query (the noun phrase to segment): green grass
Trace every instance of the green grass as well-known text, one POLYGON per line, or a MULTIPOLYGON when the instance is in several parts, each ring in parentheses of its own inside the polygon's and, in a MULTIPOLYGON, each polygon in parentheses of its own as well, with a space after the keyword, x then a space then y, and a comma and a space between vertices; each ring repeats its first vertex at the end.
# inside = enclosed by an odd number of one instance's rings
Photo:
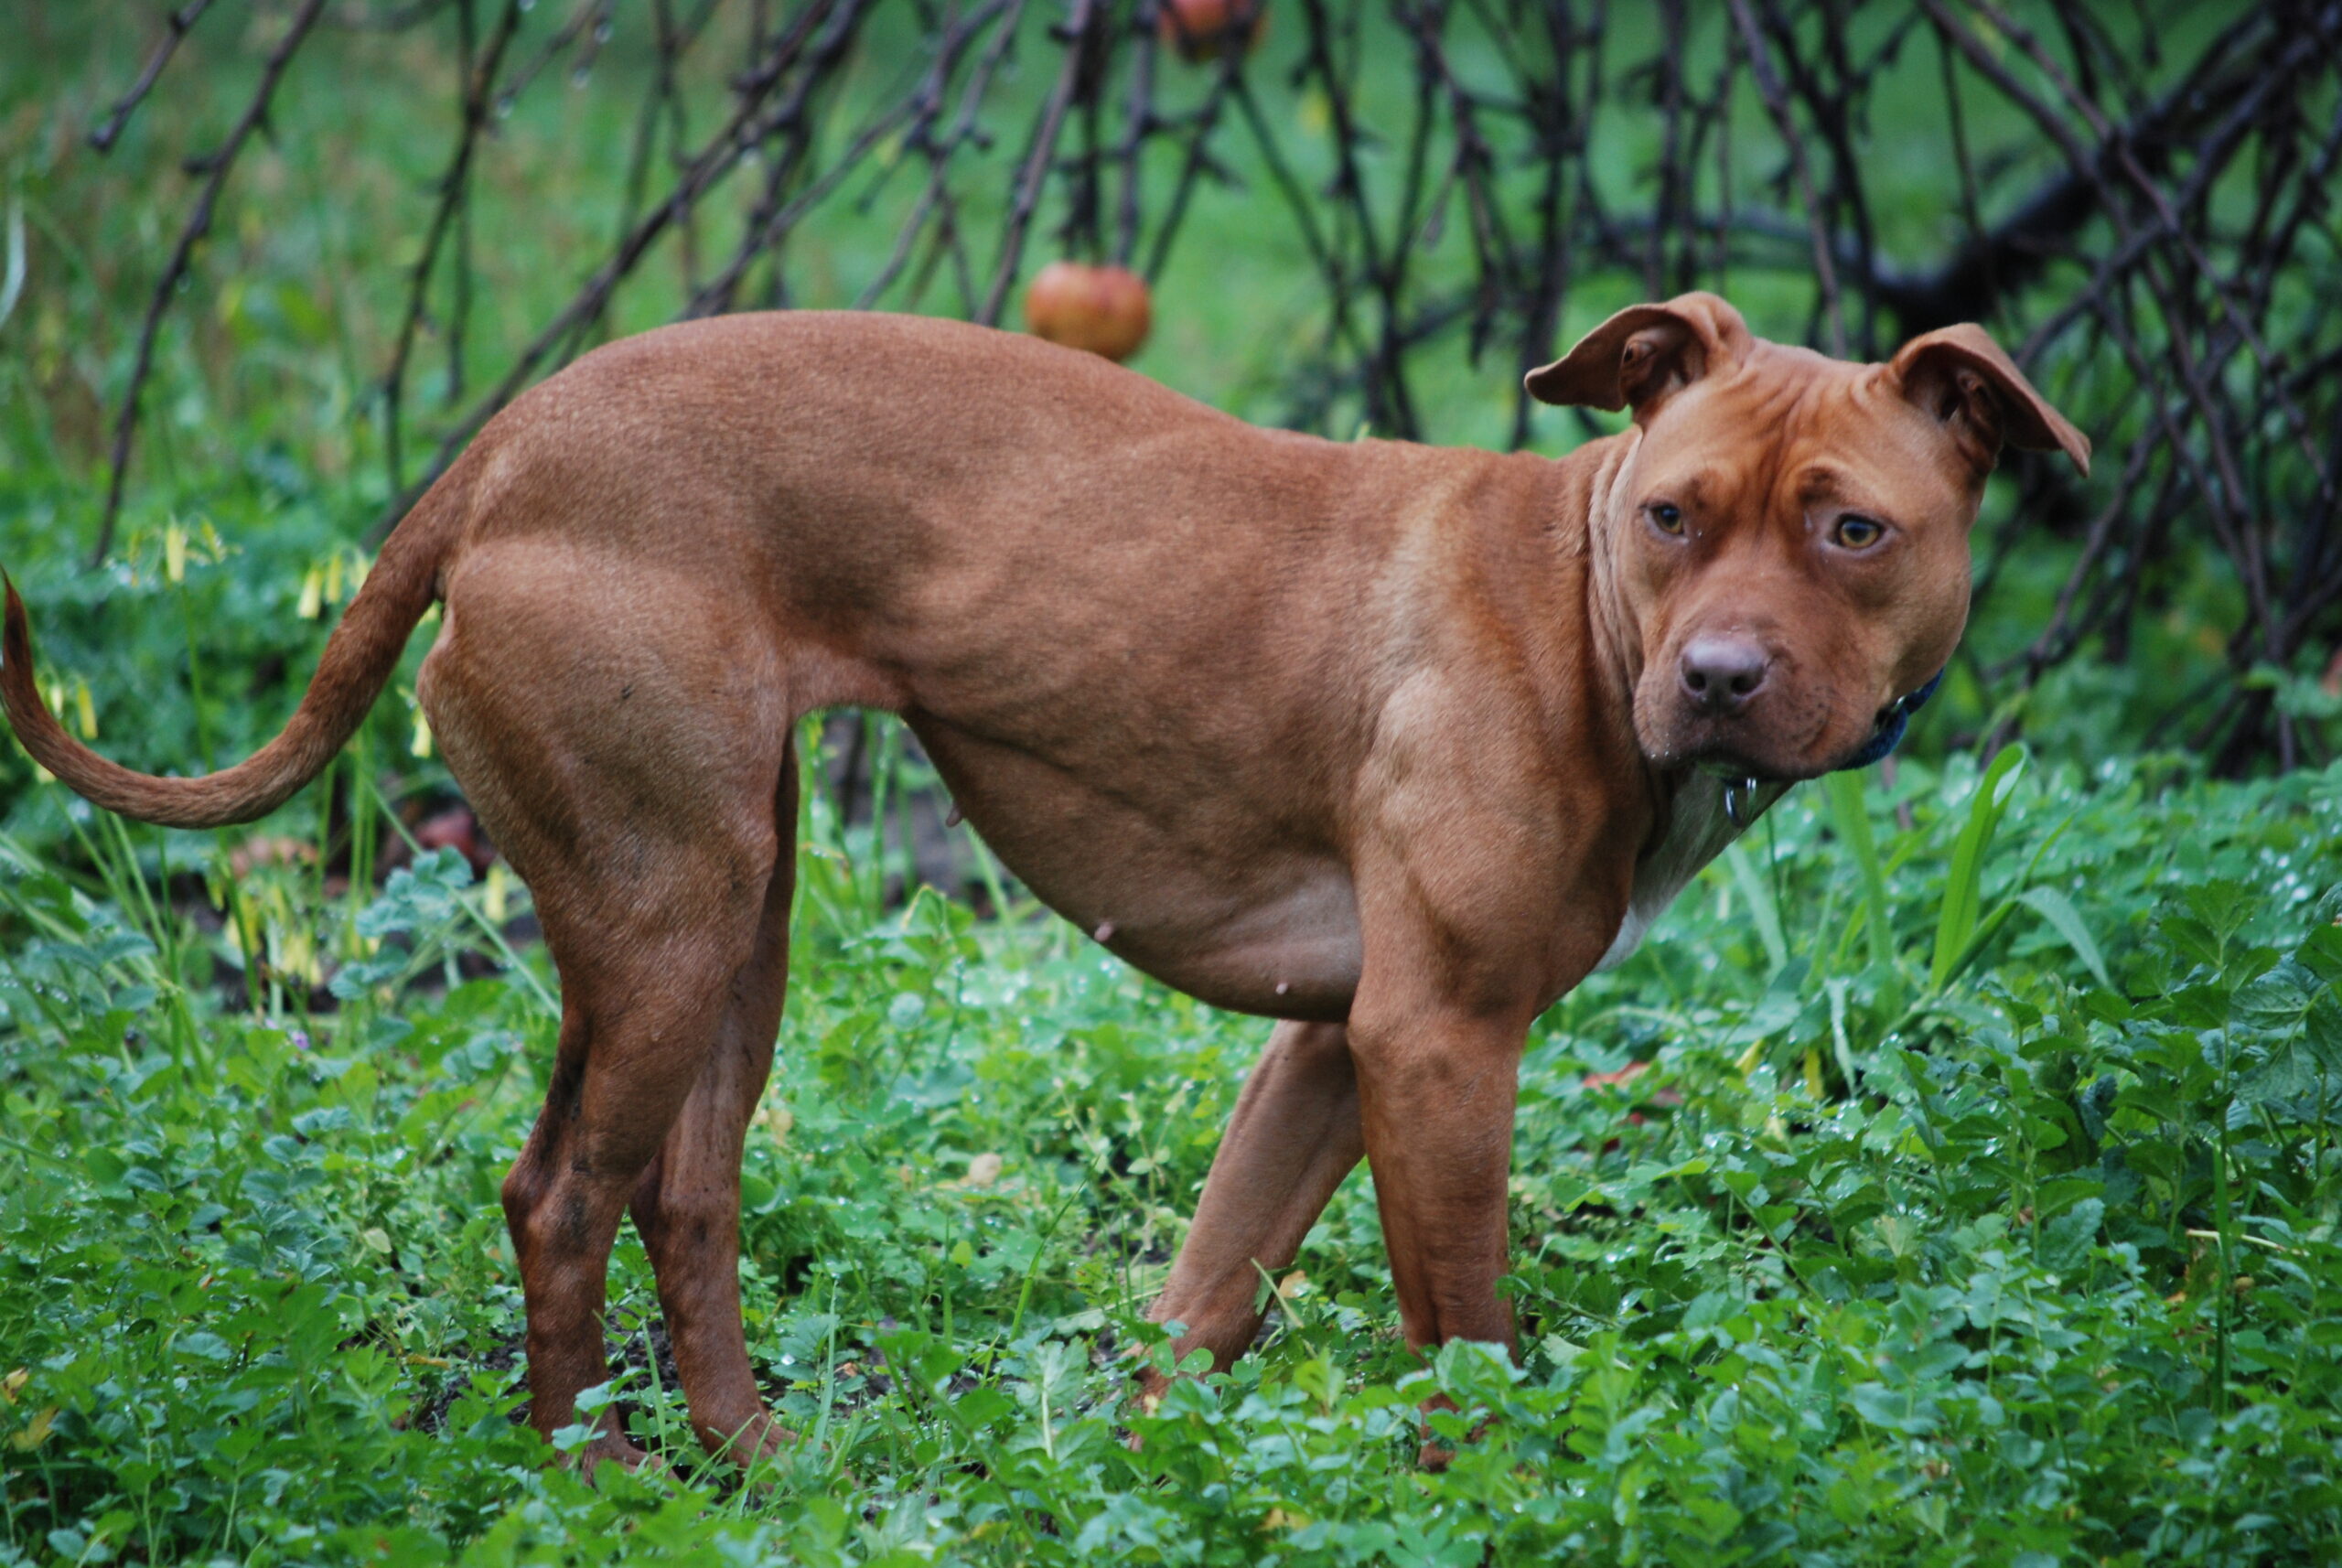
POLYGON ((1521 1364, 1458 1344, 1424 1368, 1403 1351, 1368 1186, 1354 1176, 1307 1244, 1268 1343, 1231 1376, 1183 1383, 1152 1416, 1130 1402, 1127 1355, 1166 1353, 1141 1322, 1262 1028, 1145 984, 1053 921, 983 923, 930 893, 889 912, 867 900, 875 845, 810 811, 791 1010, 747 1164, 747 1301, 758 1371, 806 1443, 747 1477, 702 1461, 642 1337, 656 1300, 630 1233, 615 1262, 616 1399, 675 1473, 586 1487, 511 1421, 520 1303, 494 1191, 533 1113, 553 1032, 541 957, 477 979, 488 892, 446 851, 365 895, 318 897, 297 867, 254 873, 238 891, 278 938, 383 945, 343 973, 338 1012, 221 1006, 225 939, 148 905, 128 860, 201 863, 200 840, 89 825, 92 880, 2 845, 0 896, 12 925, 0 1042, 2 1555, 49 1562, 603 1561, 714 1550, 796 1562, 1350 1562, 2250 1563, 2327 1560, 2342 1549, 2337 1096, 2342 1094, 2342 899, 2326 887, 2342 832, 2336 777, 2205 787, 2173 767, 2110 768, 2095 780, 2004 768, 1997 797, 1966 766, 1904 768, 1897 790, 1805 791, 1691 892, 1649 949, 1540 1020, 1525 1063, 1512 1198, 1521 1364), (1415 1469, 1415 1402, 1436 1386, 1490 1425, 1444 1476, 1415 1469), (1632 1059, 1652 1068, 1623 1087, 1585 1082, 1632 1059))
MULTIPOLYGON (((1521 1363, 1455 1346, 1423 1367, 1402 1349, 1369 1187, 1354 1176, 1306 1245, 1267 1344, 1230 1377, 1186 1382, 1151 1416, 1130 1404, 1128 1368, 1162 1338, 1142 1321, 1263 1027, 1146 984, 1004 888, 991 922, 928 892, 890 908, 899 854, 809 791, 790 1012, 746 1168, 747 1308, 759 1375, 806 1443, 748 1477, 703 1462, 661 1379, 648 1268, 629 1230, 614 1264, 614 1398, 672 1473, 587 1487, 514 1423, 521 1304, 495 1191, 531 1122, 552 1050, 551 979, 517 884, 434 856, 380 878, 371 856, 448 783, 394 693, 331 776, 261 830, 310 851, 239 868, 242 837, 125 828, 0 759, 0 1563, 716 1560, 843 1563, 2261 1563, 2342 1557, 2341 930, 2342 772, 2213 786, 2182 758, 2139 757, 2138 701, 2218 662, 2224 587, 2209 574, 2165 605, 2124 668, 2071 665, 2030 699, 2029 754, 1979 768, 1947 746, 2000 703, 1960 670, 1898 768, 1800 790, 1689 891, 1642 952, 1539 1021, 1524 1069, 1512 1199, 1521 1363), (1436 1386, 1488 1428, 1440 1476, 1414 1468, 1417 1402, 1436 1386)), ((26 10, 32 48, 0 51, 0 206, 26 212, 30 282, 0 335, 0 553, 35 599, 47 677, 123 760, 180 771, 242 754, 281 723, 353 577, 350 542, 388 492, 367 393, 398 298, 398 268, 369 246, 422 216, 445 141, 409 131, 449 62, 414 38, 337 37, 338 77, 371 90, 293 93, 165 339, 118 559, 87 574, 106 401, 125 371, 141 293, 185 199, 173 155, 217 137, 274 19, 190 44, 205 91, 165 92, 112 161, 76 150, 78 134, 135 69, 142 30, 56 4, 26 10)), ((1243 413, 1273 415, 1285 366, 1313 340, 1298 249, 1257 181, 1201 195, 1141 369, 1243 413)), ((530 98, 501 132, 483 225, 479 367, 527 334, 615 220, 596 151, 625 145, 625 96, 562 89, 530 98)), ((1424 400, 1445 438, 1500 440, 1509 378, 1455 354, 1425 368, 1424 400)), ((808 237, 818 304, 869 272, 888 237, 876 221, 808 237)), ((2022 646, 2044 596, 2020 582, 1972 631, 1988 650, 2022 646)), ((1793 332, 1804 308, 1794 281, 1735 281, 1761 329, 1793 332)), ((662 258, 616 325, 663 319, 679 283, 662 258)), ((1931 221, 1917 200, 1883 215, 1898 238, 1931 221)))

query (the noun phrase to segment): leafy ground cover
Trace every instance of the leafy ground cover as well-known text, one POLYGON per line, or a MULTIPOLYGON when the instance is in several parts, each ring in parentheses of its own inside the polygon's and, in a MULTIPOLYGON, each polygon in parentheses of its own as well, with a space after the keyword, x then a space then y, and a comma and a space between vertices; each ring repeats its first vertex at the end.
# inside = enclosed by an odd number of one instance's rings
POLYGON ((223 1007, 213 975, 236 949, 141 888, 213 851, 71 813, 96 875, 64 875, 12 841, 0 865, 9 922, 0 1197, 0 1438, 9 1560, 585 1562, 680 1556, 816 1563, 1044 1562, 2248 1563, 2326 1560, 2342 1549, 2335 1118, 2342 1080, 2342 899, 2326 886, 2342 824, 2334 775, 2206 786, 2175 763, 2046 777, 2008 752, 1982 776, 1964 763, 1799 791, 1692 890, 1650 946, 1540 1021, 1525 1067, 1513 1197, 1521 1361, 1461 1344, 1421 1366, 1401 1347, 1368 1186, 1354 1176, 1285 1279, 1272 1333, 1235 1374, 1185 1382, 1151 1415, 1128 1398, 1129 1357, 1166 1352, 1141 1321, 1261 1028, 1144 984, 1059 924, 1017 916, 986 924, 931 894, 882 909, 875 843, 809 807, 796 985, 776 1076, 748 1154, 746 1283, 758 1370, 804 1443, 750 1476, 701 1459, 670 1393, 641 1250, 620 1244, 608 1392, 673 1472, 587 1487, 514 1423, 519 1300, 493 1196, 539 1093, 552 1028, 541 961, 490 940, 526 897, 443 851, 332 899, 300 858, 251 871, 227 903, 348 955, 337 1012, 223 1007), (1416 1402, 1437 1387, 1488 1425, 1444 1475, 1415 1469, 1416 1402))

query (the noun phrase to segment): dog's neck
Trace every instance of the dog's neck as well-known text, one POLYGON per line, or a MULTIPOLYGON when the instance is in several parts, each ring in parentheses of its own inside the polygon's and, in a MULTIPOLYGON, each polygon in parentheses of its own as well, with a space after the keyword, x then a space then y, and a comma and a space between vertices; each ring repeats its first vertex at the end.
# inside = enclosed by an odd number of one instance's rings
POLYGON ((1642 629, 1618 579, 1619 543, 1616 535, 1621 492, 1640 433, 1631 427, 1627 433, 1589 442, 1560 460, 1572 478, 1569 493, 1572 514, 1584 533, 1585 557, 1585 612, 1590 647, 1604 687, 1620 697, 1631 725, 1633 693, 1642 675, 1644 663, 1642 629))

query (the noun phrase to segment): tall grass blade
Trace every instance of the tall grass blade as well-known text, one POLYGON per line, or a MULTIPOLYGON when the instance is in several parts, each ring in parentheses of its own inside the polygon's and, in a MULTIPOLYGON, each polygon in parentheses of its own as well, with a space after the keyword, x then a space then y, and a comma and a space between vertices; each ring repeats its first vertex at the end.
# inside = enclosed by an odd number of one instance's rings
POLYGON ((2061 936, 2101 986, 2111 991, 2115 989, 2102 954, 2078 909, 2063 893, 2049 886, 2036 886, 2020 895, 2021 901, 2041 914, 2050 926, 2061 936))
POLYGON ((1864 776, 1859 771, 1842 771, 1826 775, 1822 782, 1834 829, 1854 861, 1862 879, 1865 897, 1864 917, 1872 963, 1883 969, 1891 968, 1894 951, 1886 879, 1866 807, 1864 776))
POLYGON ((1759 875, 1743 840, 1728 846, 1724 856, 1735 885, 1748 906, 1760 941, 1767 957, 1768 972, 1777 975, 1787 964, 1789 956, 1782 923, 1772 888, 1766 878, 1759 875))
POLYGON ((0 263, 0 324, 5 324, 22 296, 27 276, 27 237, 22 196, 18 194, 11 198, 6 221, 6 247, 5 263, 0 263))
POLYGON ((1984 860, 2012 790, 2029 757, 2023 745, 2004 746, 1987 766, 1971 799, 1968 815, 1953 850, 1938 921, 1930 971, 1930 988, 1939 992, 1949 983, 1978 929, 1984 860))

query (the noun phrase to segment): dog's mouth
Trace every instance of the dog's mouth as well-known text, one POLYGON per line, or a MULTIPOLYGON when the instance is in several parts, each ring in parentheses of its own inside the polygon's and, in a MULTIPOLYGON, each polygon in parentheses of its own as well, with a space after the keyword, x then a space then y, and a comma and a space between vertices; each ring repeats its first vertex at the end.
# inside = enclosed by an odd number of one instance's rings
POLYGON ((1654 660, 1637 687, 1634 723, 1646 761, 1659 769, 1697 771, 1725 781, 1782 787, 1875 760, 1898 742, 1910 714, 1932 690, 1932 685, 1881 703, 1878 691, 1866 683, 1831 679, 1807 662, 1783 655, 1764 685, 1746 702, 1725 708, 1681 687, 1672 660, 1654 660))
POLYGON ((1646 756, 1661 768, 1687 768, 1729 783, 1787 785, 1813 779, 1833 771, 1867 765, 1898 742, 1913 703, 1906 698, 1878 706, 1855 738, 1844 739, 1844 725, 1831 723, 1832 703, 1810 698, 1803 705, 1812 716, 1809 726, 1783 725, 1780 713, 1736 717, 1675 712, 1660 734, 1646 736, 1646 756))
POLYGON ((1653 760, 1665 765, 1685 767, 1729 783, 1747 782, 1758 785, 1789 785, 1819 777, 1833 765, 1829 759, 1813 759, 1810 745, 1767 745, 1773 736, 1751 734, 1742 727, 1710 723, 1686 726, 1675 745, 1653 755, 1653 760))

